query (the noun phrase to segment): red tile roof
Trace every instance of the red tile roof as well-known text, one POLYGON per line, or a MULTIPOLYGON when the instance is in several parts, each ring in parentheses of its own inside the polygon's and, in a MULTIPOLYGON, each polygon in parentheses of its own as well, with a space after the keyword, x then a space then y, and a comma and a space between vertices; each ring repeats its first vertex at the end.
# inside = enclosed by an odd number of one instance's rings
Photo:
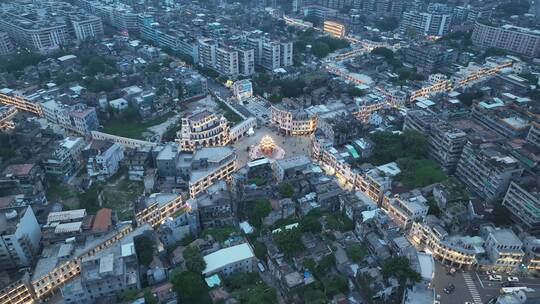
POLYGON ((103 232, 108 231, 112 224, 112 210, 108 208, 102 208, 96 213, 93 224, 92 229, 93 232, 103 232))

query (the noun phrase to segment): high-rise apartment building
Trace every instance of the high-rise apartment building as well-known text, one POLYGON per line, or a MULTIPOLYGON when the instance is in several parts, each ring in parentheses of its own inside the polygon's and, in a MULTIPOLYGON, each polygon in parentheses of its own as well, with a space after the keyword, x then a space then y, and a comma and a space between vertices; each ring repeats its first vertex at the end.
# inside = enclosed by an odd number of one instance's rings
POLYGON ((414 11, 408 11, 403 13, 402 25, 401 26, 403 32, 411 32, 417 34, 429 35, 436 36, 442 36, 450 31, 451 19, 451 14, 434 13, 420 12, 412 10, 414 11))
POLYGON ((523 171, 518 161, 503 150, 500 144, 488 142, 486 143, 475 140, 473 141, 468 141, 464 148, 456 170, 456 177, 466 184, 468 188, 481 197, 489 201, 493 201, 500 198, 508 188, 510 181, 520 177, 523 171))
POLYGON ((504 25, 499 27, 483 24, 476 21, 471 38, 474 45, 484 48, 497 48, 523 55, 529 57, 536 57, 540 56, 540 30, 536 30, 510 25, 504 25))
POLYGON ((235 78, 239 73, 239 67, 238 52, 228 47, 222 46, 216 48, 216 59, 215 70, 222 74, 235 78))
POLYGON ((103 35, 103 26, 102 22, 100 18, 95 16, 90 16, 84 17, 76 16, 71 18, 72 23, 75 36, 78 41, 82 41, 88 39, 99 37, 103 35))
POLYGON ((238 73, 243 76, 249 76, 255 74, 255 52, 253 49, 246 46, 235 47, 238 54, 238 73))
POLYGON ((53 6, 44 8, 31 5, 22 7, 16 6, 0 13, 0 31, 4 31, 15 42, 23 46, 38 52, 48 52, 56 50, 65 44, 69 43, 75 39, 79 41, 100 36, 103 34, 103 26, 100 18, 80 11, 80 10, 64 2, 51 2, 53 6))
POLYGON ((540 230, 540 184, 534 180, 527 181, 512 181, 509 186, 503 201, 502 203, 508 210, 511 214, 513 219, 526 227, 528 231, 536 231, 540 230))
POLYGON ((0 32, 0 56, 6 55, 11 53, 14 50, 14 46, 11 39, 7 33, 5 32, 0 32))

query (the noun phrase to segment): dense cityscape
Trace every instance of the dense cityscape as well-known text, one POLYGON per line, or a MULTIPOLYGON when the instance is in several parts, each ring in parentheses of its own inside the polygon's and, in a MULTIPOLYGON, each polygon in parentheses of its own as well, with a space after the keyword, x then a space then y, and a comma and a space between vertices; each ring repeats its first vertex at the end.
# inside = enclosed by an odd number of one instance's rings
POLYGON ((540 0, 9 0, 0 2, 0 304, 62 303, 189 304, 194 303, 245 304, 362 304, 366 303, 439 304, 540 304, 540 0))

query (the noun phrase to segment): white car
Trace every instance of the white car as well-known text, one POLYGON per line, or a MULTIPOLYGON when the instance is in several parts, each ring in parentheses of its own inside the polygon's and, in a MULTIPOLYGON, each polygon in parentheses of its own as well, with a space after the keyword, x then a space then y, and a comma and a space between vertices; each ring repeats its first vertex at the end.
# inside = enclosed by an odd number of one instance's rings
POLYGON ((509 277, 507 278, 508 282, 519 282, 519 278, 517 277, 509 277))
POLYGON ((502 276, 500 275, 491 275, 487 278, 491 281, 502 281, 502 276))

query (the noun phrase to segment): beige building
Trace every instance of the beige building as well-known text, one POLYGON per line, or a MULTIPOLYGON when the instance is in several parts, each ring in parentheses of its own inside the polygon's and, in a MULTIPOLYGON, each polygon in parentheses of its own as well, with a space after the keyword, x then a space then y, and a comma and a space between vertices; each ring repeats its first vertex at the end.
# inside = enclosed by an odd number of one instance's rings
POLYGON ((270 120, 283 133, 287 135, 308 135, 314 132, 317 126, 318 119, 317 115, 308 113, 302 109, 299 109, 289 105, 284 102, 282 105, 274 105, 271 107, 270 120))
POLYGON ((450 237, 446 231, 440 226, 436 224, 413 222, 408 235, 410 241, 417 249, 422 250, 426 249, 432 252, 433 256, 439 260, 444 264, 459 268, 471 266, 477 263, 476 255, 483 251, 482 246, 477 244, 475 238, 467 237, 450 237))
POLYGON ((189 183, 189 189, 190 197, 192 198, 214 184, 216 181, 228 179, 232 173, 236 171, 237 167, 237 156, 233 149, 229 147, 214 147, 210 148, 204 148, 196 151, 193 157, 191 172, 189 183))
POLYGON ((198 147, 225 146, 229 141, 229 128, 227 120, 221 115, 214 114, 207 110, 197 113, 186 118, 182 118, 181 130, 177 135, 177 141, 179 144, 179 150, 184 151, 193 151, 198 147))
POLYGON ((327 33, 334 37, 339 38, 343 38, 345 35, 345 26, 342 24, 337 22, 331 21, 324 21, 323 30, 327 33))

